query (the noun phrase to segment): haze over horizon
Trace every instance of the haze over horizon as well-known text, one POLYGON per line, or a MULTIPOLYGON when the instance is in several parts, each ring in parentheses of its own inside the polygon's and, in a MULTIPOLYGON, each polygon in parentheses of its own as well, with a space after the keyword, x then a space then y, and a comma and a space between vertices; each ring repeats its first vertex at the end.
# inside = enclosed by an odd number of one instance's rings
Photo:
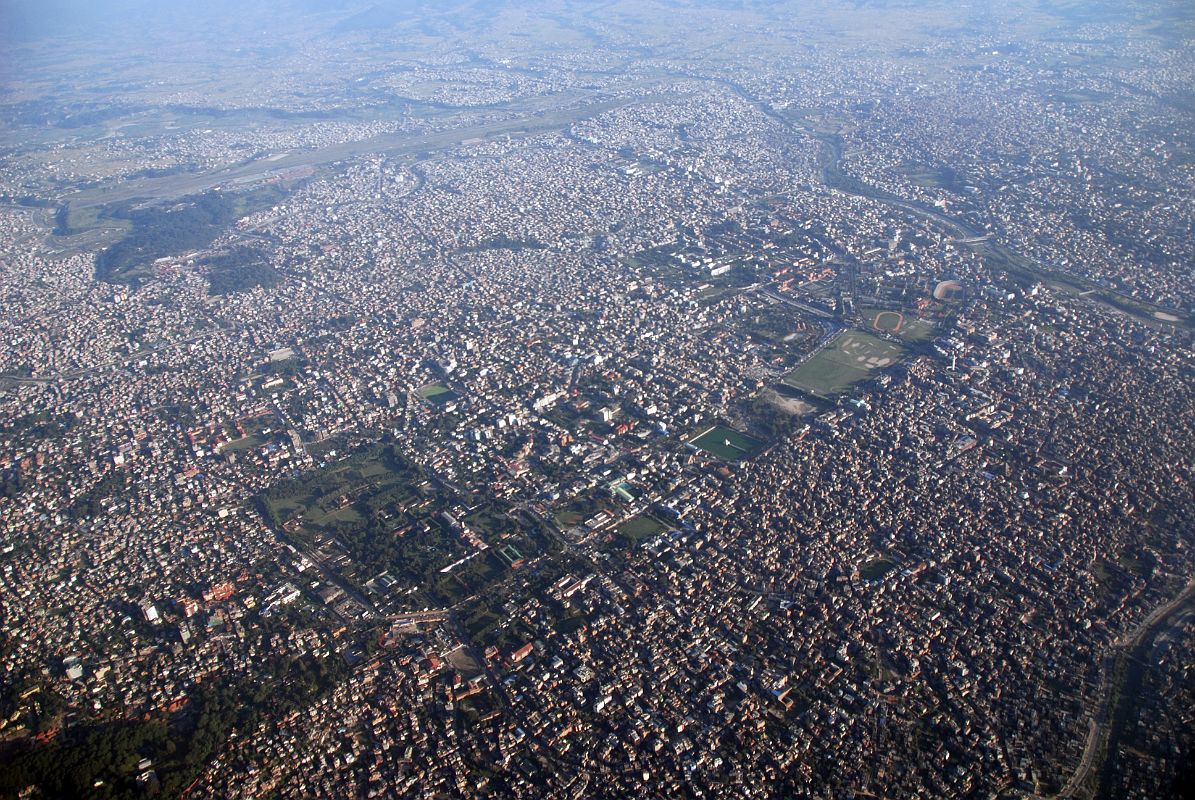
POLYGON ((1195 10, 1186 0, 502 0, 7 1, 0 15, 0 798, 626 798, 1179 798, 1192 777, 1195 633, 1195 10))

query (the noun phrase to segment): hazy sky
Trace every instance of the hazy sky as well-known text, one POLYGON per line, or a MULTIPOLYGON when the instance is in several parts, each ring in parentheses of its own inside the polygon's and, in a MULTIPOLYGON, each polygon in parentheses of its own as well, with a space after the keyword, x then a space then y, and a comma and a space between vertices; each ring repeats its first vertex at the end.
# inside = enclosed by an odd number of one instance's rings
MULTIPOLYGON (((116 26, 120 27, 165 24, 188 25, 201 24, 206 19, 225 19, 248 13, 270 12, 291 13, 298 11, 349 11, 370 5, 367 0, 0 0, 0 30, 8 37, 25 40, 53 37, 59 34, 76 35, 89 32, 102 33, 116 26)), ((412 0, 388 0, 387 5, 409 5, 412 0)))

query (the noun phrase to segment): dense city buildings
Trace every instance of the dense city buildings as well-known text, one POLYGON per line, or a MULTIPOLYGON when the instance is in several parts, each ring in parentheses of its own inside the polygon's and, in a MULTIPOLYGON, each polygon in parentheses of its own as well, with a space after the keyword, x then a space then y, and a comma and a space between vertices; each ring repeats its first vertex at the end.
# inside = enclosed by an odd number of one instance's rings
POLYGON ((1191 776, 1195 635, 1195 27, 1183 3, 658 3, 247 3, 194 10, 116 2, 38 10, 21 0, 8 13, 0 114, 0 797, 322 797, 513 798, 1172 797, 1191 776))

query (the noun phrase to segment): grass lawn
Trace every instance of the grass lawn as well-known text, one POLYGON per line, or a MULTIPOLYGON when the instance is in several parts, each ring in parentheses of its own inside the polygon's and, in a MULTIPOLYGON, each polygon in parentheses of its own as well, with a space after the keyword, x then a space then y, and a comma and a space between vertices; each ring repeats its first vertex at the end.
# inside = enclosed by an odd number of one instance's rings
POLYGON ((508 531, 515 526, 514 522, 505 514, 496 508, 487 507, 465 518, 464 523, 471 529, 491 537, 495 537, 508 531))
POLYGON ((894 562, 887 558, 880 558, 869 562, 859 568, 860 578, 864 580, 876 580, 889 572, 896 566, 894 562))
POLYGON ((393 469, 382 461, 378 460, 369 463, 360 470, 362 477, 369 479, 379 478, 391 474, 393 469))
POLYGON ((67 228, 72 232, 82 231, 100 225, 100 218, 101 206, 90 206, 80 208, 68 207, 67 216, 67 228))
POLYGON ((1127 572, 1138 577, 1142 576, 1146 571, 1146 566, 1140 559, 1126 552, 1121 554, 1117 561, 1118 565, 1127 572))
POLYGON ((325 516, 323 520, 322 524, 333 524, 341 522, 359 523, 363 521, 361 514, 351 506, 337 510, 325 516))
POLYGON ((602 492, 589 495, 578 496, 556 511, 554 515, 557 524, 563 528, 568 528, 582 523, 601 511, 607 511, 614 508, 614 503, 607 493, 602 492))
POLYGON ((444 405, 456 398, 455 393, 442 383, 437 382, 423 387, 418 390, 419 396, 436 405, 444 405))
POLYGON ((668 529, 669 527, 649 515, 640 515, 632 518, 618 527, 617 533, 634 543, 640 542, 668 529))
POLYGON ((701 433, 687 442, 692 445, 719 458, 729 460, 740 460, 752 457, 762 449, 763 443, 752 437, 722 425, 717 425, 701 433))
POLYGON ((568 510, 559 512, 555 516, 555 522, 562 528, 570 528, 579 524, 584 520, 583 515, 577 512, 568 510))
POLYGON ((871 377, 874 372, 881 370, 897 362, 904 351, 899 345, 862 332, 851 330, 839 334, 835 339, 783 379, 785 384, 817 396, 830 396, 840 394, 871 377))
POLYGON ((351 505, 343 509, 338 508, 331 502, 342 494, 365 492, 375 494, 386 492, 396 500, 415 496, 410 484, 420 476, 405 463, 389 456, 379 447, 353 456, 332 466, 309 473, 302 478, 287 482, 262 495, 262 500, 281 522, 298 515, 304 526, 322 527, 340 521, 358 522, 363 519, 360 509, 356 509, 351 505))
POLYGON ((934 334, 935 326, 932 321, 918 317, 914 311, 908 310, 894 311, 870 307, 860 308, 860 314, 866 324, 875 329, 898 337, 906 342, 919 342, 929 340, 934 334))
POLYGON ((873 324, 879 330, 889 333, 896 333, 902 328, 905 322, 905 318, 902 313, 894 311, 880 311, 875 314, 873 324))
POLYGON ((236 452, 243 451, 259 447, 265 444, 266 440, 256 435, 253 434, 225 443, 222 448, 223 452, 236 452))
POLYGON ((906 321, 898 335, 902 340, 910 342, 920 342, 927 341, 932 338, 936 329, 934 323, 924 319, 906 317, 906 321))

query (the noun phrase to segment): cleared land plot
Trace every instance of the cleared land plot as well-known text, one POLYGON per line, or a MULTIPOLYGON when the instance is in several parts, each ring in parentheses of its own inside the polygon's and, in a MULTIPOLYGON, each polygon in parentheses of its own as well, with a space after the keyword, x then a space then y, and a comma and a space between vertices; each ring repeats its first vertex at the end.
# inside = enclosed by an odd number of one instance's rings
POLYGON ((799 416, 815 410, 815 406, 805 400, 783 395, 776 391, 768 389, 763 395, 763 399, 787 415, 799 416))
POLYGON ((718 458, 729 460, 742 460, 752 457, 763 448, 763 443, 748 435, 722 425, 717 425, 699 433, 688 441, 689 444, 718 458))
POLYGON ((483 667, 471 653, 469 649, 462 645, 446 654, 446 659, 454 669, 463 674, 467 680, 484 673, 483 667))
POLYGON ((898 345, 858 331, 846 331, 840 334, 825 347, 784 378, 783 383, 816 396, 830 396, 842 393, 871 377, 873 373, 890 366, 898 361, 903 352, 902 348, 898 345))

